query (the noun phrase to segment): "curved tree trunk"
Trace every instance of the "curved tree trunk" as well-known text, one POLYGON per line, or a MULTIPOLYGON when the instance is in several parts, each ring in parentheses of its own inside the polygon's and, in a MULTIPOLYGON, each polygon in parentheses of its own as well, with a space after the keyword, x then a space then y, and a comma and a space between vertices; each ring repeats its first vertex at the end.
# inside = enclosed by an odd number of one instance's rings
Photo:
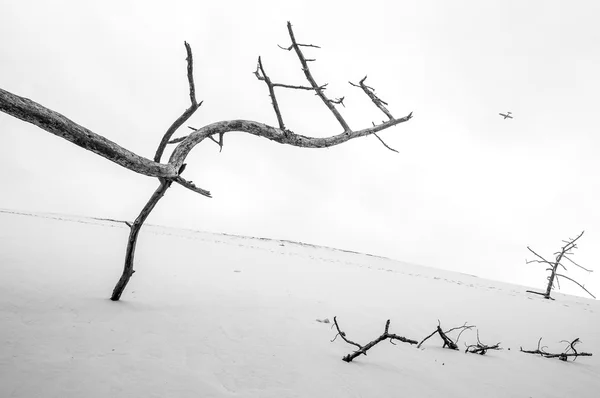
POLYGON ((133 265, 136 245, 139 232, 143 224, 160 199, 162 198, 173 182, 170 180, 161 179, 160 184, 142 210, 132 225, 130 225, 130 232, 126 252, 125 262, 123 272, 113 291, 111 298, 112 301, 118 301, 120 298, 125 288, 134 272, 133 265))

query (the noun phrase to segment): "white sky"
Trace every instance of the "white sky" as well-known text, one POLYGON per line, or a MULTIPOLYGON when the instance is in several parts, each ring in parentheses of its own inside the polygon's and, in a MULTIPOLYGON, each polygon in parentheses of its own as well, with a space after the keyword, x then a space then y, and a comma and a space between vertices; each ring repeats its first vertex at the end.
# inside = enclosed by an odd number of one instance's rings
MULTIPOLYGON (((307 56, 318 58, 311 66, 318 83, 327 83, 330 97, 347 96, 342 113, 356 130, 385 119, 363 93, 347 84, 369 74, 369 81, 397 118, 414 111, 414 119, 380 134, 400 154, 384 149, 375 137, 361 138, 334 148, 314 150, 288 147, 241 133, 226 134, 224 151, 206 141, 189 156, 185 176, 214 194, 211 200, 174 185, 149 218, 150 223, 228 233, 296 240, 382 255, 402 260, 511 282, 543 286, 545 275, 542 265, 524 265, 527 244, 549 258, 565 239, 586 230, 574 259, 597 273, 589 275, 570 266, 570 274, 600 295, 600 190, 596 106, 600 89, 600 28, 597 23, 600 7, 598 1, 373 1, 356 3, 325 1, 153 2, 120 0, 104 2, 0 0, 0 87, 36 101, 139 154, 151 159, 164 131, 188 105, 184 39, 194 48, 197 99, 206 101, 188 124, 196 127, 225 119, 248 119, 277 125, 265 85, 253 76, 258 54, 273 81, 305 85, 295 54, 277 48, 289 43, 285 21, 292 21, 298 41, 320 45, 322 50, 306 49, 307 56), (513 111, 514 120, 503 120, 497 112, 513 111)), ((0 207, 133 220, 158 184, 155 179, 135 174, 22 121, 0 113, 0 180, 0 207)), ((298 133, 320 137, 340 133, 339 125, 322 103, 310 93, 277 91, 286 126, 298 133)), ((562 292, 580 293, 565 281, 562 292)))

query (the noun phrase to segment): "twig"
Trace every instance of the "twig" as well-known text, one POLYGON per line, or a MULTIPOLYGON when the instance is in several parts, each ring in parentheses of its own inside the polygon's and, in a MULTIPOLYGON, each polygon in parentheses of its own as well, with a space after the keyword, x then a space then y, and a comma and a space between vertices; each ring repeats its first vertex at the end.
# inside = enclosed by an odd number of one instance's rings
POLYGON ((590 273, 594 271, 592 270, 590 270, 578 264, 571 259, 566 255, 564 255, 563 258, 565 258, 573 264, 578 267, 590 273))
MULTIPOLYGON (((304 47, 309 47, 316 48, 320 49, 321 47, 315 45, 309 44, 297 44, 297 46, 304 47)), ((288 47, 284 47, 280 45, 277 46, 282 49, 287 51, 291 51, 294 47, 294 45, 293 44, 288 47)))
POLYGON ((362 89, 365 93, 380 110, 391 120, 395 119, 392 115, 384 105, 389 105, 379 98, 375 93, 374 89, 368 86, 364 83, 368 76, 366 76, 361 80, 360 80, 359 84, 355 84, 351 82, 349 82, 351 85, 362 89))
POLYGON ((184 137, 181 137, 168 141, 167 144, 174 144, 182 142, 186 138, 188 137, 186 136, 182 136, 184 137))
POLYGON ((359 344, 352 341, 351 341, 344 336, 346 336, 344 332, 342 331, 341 330, 337 321, 336 316, 334 316, 334 323, 339 335, 341 336, 343 340, 352 345, 356 346, 360 349, 362 349, 362 346, 359 344))
POLYGON ((184 179, 183 179, 180 175, 173 180, 184 187, 202 195, 207 197, 212 198, 210 191, 201 188, 196 186, 192 181, 188 181, 184 179))
POLYGON ((394 152, 399 153, 398 151, 394 149, 389 146, 375 133, 374 134, 374 135, 385 147, 394 152))
POLYGON ((552 265, 554 265, 554 263, 544 259, 542 256, 537 253, 532 249, 528 246, 527 245, 527 249, 542 260, 543 261, 536 260, 526 261, 526 263, 536 262, 541 263, 546 263, 552 265))

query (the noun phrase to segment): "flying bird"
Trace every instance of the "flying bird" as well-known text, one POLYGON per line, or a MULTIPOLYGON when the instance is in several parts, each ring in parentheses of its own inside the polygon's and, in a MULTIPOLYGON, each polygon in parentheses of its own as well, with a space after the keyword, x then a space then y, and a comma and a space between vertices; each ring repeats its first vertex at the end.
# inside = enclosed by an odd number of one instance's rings
POLYGON ((514 117, 512 116, 511 115, 512 112, 507 112, 506 114, 500 113, 499 114, 499 115, 504 117, 504 119, 510 118, 511 119, 514 117))

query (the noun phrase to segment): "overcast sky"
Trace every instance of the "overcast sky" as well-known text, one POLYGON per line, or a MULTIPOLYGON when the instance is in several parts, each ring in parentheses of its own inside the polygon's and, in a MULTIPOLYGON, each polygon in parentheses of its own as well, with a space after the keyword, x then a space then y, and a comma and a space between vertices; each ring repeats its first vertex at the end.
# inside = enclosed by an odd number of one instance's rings
MULTIPOLYGON (((347 84, 366 76, 396 118, 414 111, 414 119, 379 134, 399 154, 389 151, 374 137, 361 138, 330 149, 306 149, 284 146, 243 133, 227 133, 222 154, 207 140, 188 156, 185 177, 213 193, 211 200, 175 185, 148 218, 150 223, 219 232, 302 241, 391 257, 398 260, 458 271, 499 280, 543 287, 545 275, 542 265, 526 264, 527 244, 551 259, 564 240, 586 230, 574 260, 597 271, 590 275, 572 266, 569 274, 600 296, 600 167, 597 107, 600 90, 600 1, 442 1, 211 1, 58 1, 0 0, 0 87, 36 101, 139 154, 151 159, 164 131, 189 106, 184 40, 192 44, 198 98, 205 102, 187 124, 196 127, 226 119, 246 119, 277 125, 266 86, 253 76, 258 54, 273 81, 291 84, 306 84, 295 54, 278 49, 289 44, 285 22, 291 21, 298 41, 322 46, 305 51, 318 84, 328 83, 329 96, 347 98, 341 110, 354 130, 386 119, 361 91, 347 84), (513 111, 513 120, 503 120, 497 113, 513 111)), ((132 220, 158 185, 157 180, 134 173, 20 120, 0 113, 0 207, 132 220)), ((278 90, 278 97, 286 125, 297 133, 321 137, 341 133, 340 125, 313 93, 278 90)), ((564 292, 581 293, 566 281, 561 285, 564 292)))

